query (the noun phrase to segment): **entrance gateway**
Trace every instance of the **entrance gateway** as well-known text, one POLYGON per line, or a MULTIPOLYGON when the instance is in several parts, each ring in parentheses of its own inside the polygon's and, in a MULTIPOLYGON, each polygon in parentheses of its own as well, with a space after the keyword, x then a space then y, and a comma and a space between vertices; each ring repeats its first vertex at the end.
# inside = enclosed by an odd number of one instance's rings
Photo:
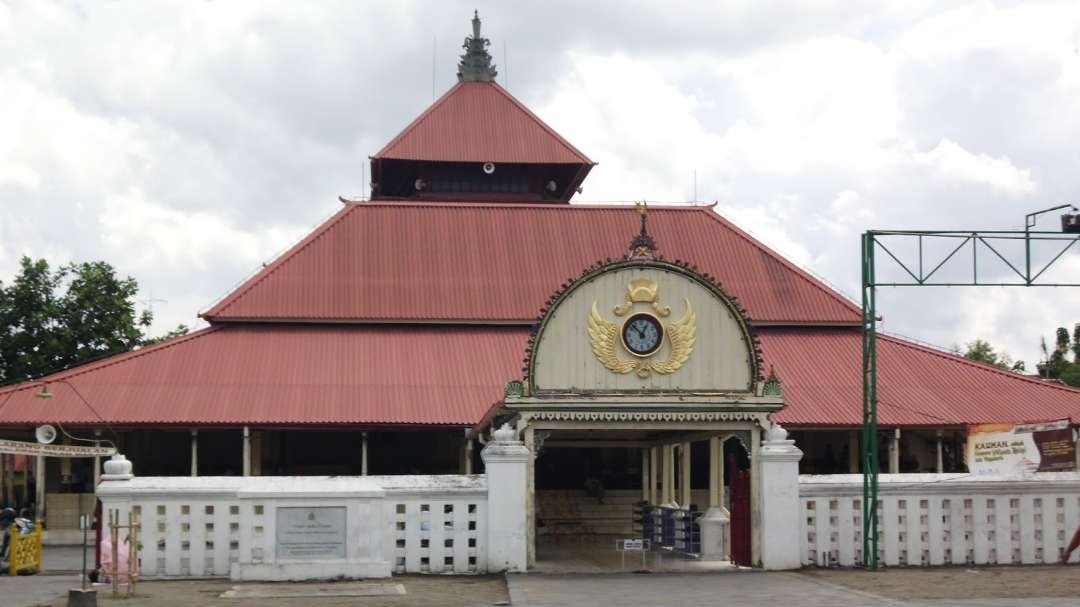
MULTIPOLYGON (((799 449, 768 416, 784 407, 782 384, 772 373, 765 378, 753 329, 737 303, 713 280, 685 263, 661 259, 646 229, 645 207, 641 206, 641 227, 626 258, 594 265, 551 297, 528 343, 523 379, 509 382, 504 399, 483 425, 492 427, 482 453, 484 474, 302 477, 136 477, 122 454, 107 462, 97 494, 110 521, 130 518, 136 523, 117 540, 132 548, 142 576, 229 577, 235 580, 297 580, 388 576, 394 573, 489 573, 535 569, 563 525, 578 539, 641 539, 715 559, 772 569, 800 568, 799 449), (569 478, 587 473, 588 484, 567 493, 593 500, 601 507, 569 509, 561 514, 546 510, 538 462, 555 463, 554 475, 569 478), (602 451, 634 464, 637 486, 629 497, 604 488, 616 476, 589 466, 602 451), (610 506, 627 522, 636 511, 649 516, 638 529, 603 526, 610 506), (576 453, 575 460, 554 455, 576 453)), ((614 557, 614 541, 605 548, 614 557)))
POLYGON ((683 547, 710 559, 733 559, 737 564, 761 566, 765 536, 762 526, 763 492, 762 433, 774 429, 770 438, 785 442, 784 461, 796 463, 801 455, 768 416, 784 407, 782 384, 774 374, 764 375, 760 348, 744 310, 714 280, 687 263, 662 259, 647 229, 646 207, 639 204, 641 230, 631 243, 628 257, 596 264, 551 296, 529 341, 522 380, 510 382, 492 426, 509 422, 519 433, 530 454, 527 476, 528 566, 532 567, 564 542, 594 541, 598 549, 614 550, 614 540, 645 533, 659 539, 669 532, 652 528, 662 515, 682 520, 699 514, 700 544, 683 547))

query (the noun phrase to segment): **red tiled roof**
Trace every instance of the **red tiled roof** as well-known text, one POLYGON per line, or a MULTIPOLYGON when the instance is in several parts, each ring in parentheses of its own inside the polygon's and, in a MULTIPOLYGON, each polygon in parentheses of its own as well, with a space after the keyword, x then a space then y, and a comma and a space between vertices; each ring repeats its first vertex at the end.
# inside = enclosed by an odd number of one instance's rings
POLYGON ((451 162, 478 162, 552 164, 595 164, 555 132, 496 82, 460 82, 454 86, 376 154, 372 158, 451 162))
MULTIPOLYGON (((878 342, 878 423, 885 426, 958 426, 983 423, 1030 422, 1068 418, 1080 423, 1080 390, 1074 389, 1005 371, 890 336, 880 336, 878 342)), ((861 336, 858 330, 772 328, 758 332, 766 365, 773 365, 784 386, 786 408, 775 417, 781 423, 800 426, 856 426, 862 424, 861 336)))
MULTIPOLYGON (((68 380, 110 424, 267 425, 336 424, 472 426, 501 396, 504 383, 519 374, 526 332, 521 329, 488 328, 481 332, 451 327, 419 327, 236 325, 213 327, 148 348, 78 367, 43 379, 47 381, 68 380)), ((51 383, 52 400, 35 398, 38 383, 26 384, 0 410, 0 426, 53 423, 96 425, 100 422, 65 383, 51 383)), ((0 390, 0 404, 13 389, 0 390)))
MULTIPOLYGON (((347 424, 385 426, 418 425, 474 426, 501 397, 506 381, 518 377, 529 330, 518 327, 467 327, 255 324, 215 326, 163 344, 96 362, 48 377, 45 381, 68 380, 113 425, 254 425, 347 424)), ((882 426, 958 426, 977 423, 1038 421, 1067 418, 1080 422, 1080 391, 1002 371, 890 337, 879 339, 879 419, 882 426)), ((857 426, 861 424, 861 340, 857 329, 839 327, 804 329, 770 327, 758 330, 766 364, 774 367, 783 384, 787 407, 776 416, 788 426, 857 426)), ((52 423, 96 425, 100 423, 64 382, 51 384, 52 400, 35 399, 36 383, 0 390, 0 403, 16 392, 0 410, 1 426, 52 423)))
MULTIPOLYGON (((624 206, 393 202, 348 204, 313 233, 203 314, 212 321, 260 320, 472 322, 532 322, 549 296, 567 279, 579 275, 587 266, 606 258, 622 256, 639 228, 638 215, 624 206)), ((861 315, 858 307, 716 214, 709 206, 652 206, 649 212, 649 229, 665 258, 689 260, 719 280, 728 293, 737 297, 755 323, 858 324, 861 315)))

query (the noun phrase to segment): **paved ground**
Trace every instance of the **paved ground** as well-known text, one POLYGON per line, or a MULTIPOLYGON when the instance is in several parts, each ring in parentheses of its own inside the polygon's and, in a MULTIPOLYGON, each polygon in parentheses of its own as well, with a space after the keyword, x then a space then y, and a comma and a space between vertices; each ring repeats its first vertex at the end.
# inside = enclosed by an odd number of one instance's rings
POLYGON ((5 607, 34 607, 40 605, 50 605, 59 597, 66 597, 67 589, 79 587, 80 580, 78 575, 55 575, 10 577, 6 575, 0 575, 0 603, 5 607))
MULTIPOLYGON (((871 573, 855 570, 810 570, 799 572, 730 571, 726 573, 682 573, 534 574, 502 576, 399 576, 390 582, 404 586, 405 595, 389 596, 247 599, 220 598, 222 593, 238 586, 226 580, 196 581, 152 581, 139 584, 136 598, 113 600, 107 587, 99 589, 100 604, 121 607, 194 606, 198 605, 244 607, 268 603, 273 607, 365 605, 371 607, 437 606, 455 607, 499 605, 511 599, 514 606, 551 607, 590 605, 615 605, 621 607, 711 604, 737 605, 788 604, 803 607, 849 607, 877 604, 898 607, 1002 607, 1021 604, 1027 607, 1052 607, 1080 604, 1080 567, 1048 567, 897 569, 871 573)), ((70 574, 16 577, 0 576, 0 603, 5 607, 63 606, 67 588, 78 587, 78 577, 70 574)), ((331 594, 334 584, 307 584, 314 594, 331 594)), ((294 593, 298 584, 282 585, 283 589, 294 593)))
MULTIPOLYGON (((98 593, 99 605, 118 607, 257 607, 261 605, 276 607, 339 607, 360 605, 364 607, 465 607, 501 605, 509 604, 504 576, 400 576, 393 578, 392 582, 404 586, 405 594, 393 596, 336 597, 326 596, 315 598, 310 596, 254 599, 246 598, 221 598, 223 593, 235 587, 266 586, 266 584, 235 584, 226 580, 194 581, 149 581, 138 585, 136 597, 111 599, 111 589, 99 586, 98 593)), ((295 594, 297 587, 302 585, 312 589, 314 594, 321 590, 326 594, 336 583, 283 584, 289 593, 295 594)), ((57 596, 51 602, 39 603, 52 607, 64 607, 67 599, 57 596)), ((38 602, 14 603, 19 607, 37 607, 38 602)), ((10 604, 0 601, 6 607, 10 604)))
POLYGON ((508 588, 514 607, 556 607, 586 605, 616 605, 622 607, 711 604, 737 605, 789 604, 801 607, 852 607, 876 604, 898 607, 963 606, 1002 607, 1022 604, 1026 607, 1076 606, 1080 587, 1080 567, 1018 567, 980 570, 950 569, 922 570, 894 570, 869 574, 859 571, 831 571, 799 573, 770 573, 755 571, 697 574, 512 575, 508 577, 508 588))
POLYGON ((930 569, 895 569, 872 572, 844 569, 806 570, 801 575, 821 582, 885 596, 895 600, 920 601, 943 601, 1002 600, 1013 603, 1035 597, 1068 599, 1073 604, 1080 604, 1080 566, 1046 566, 965 568, 967 567, 946 567, 930 569))
MULTIPOLYGON (((81 572, 82 565, 81 546, 43 546, 43 566, 46 574, 72 573, 81 572)), ((94 569, 94 550, 91 545, 86 551, 88 569, 94 569)))
POLYGON ((735 571, 739 569, 729 562, 706 561, 683 558, 676 554, 657 551, 619 553, 614 548, 614 544, 593 545, 587 543, 568 545, 542 545, 537 548, 537 564, 529 573, 554 574, 574 574, 627 573, 643 570, 672 573, 694 573, 735 571))

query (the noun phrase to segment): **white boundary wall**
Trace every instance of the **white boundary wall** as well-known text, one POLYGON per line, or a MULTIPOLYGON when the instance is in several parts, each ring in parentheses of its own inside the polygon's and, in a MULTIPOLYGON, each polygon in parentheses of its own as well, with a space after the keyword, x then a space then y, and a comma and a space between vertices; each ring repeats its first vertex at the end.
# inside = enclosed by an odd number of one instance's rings
MULTIPOLYGON (((143 577, 229 577, 235 580, 289 580, 374 577, 387 577, 394 573, 488 573, 526 570, 526 482, 530 453, 516 437, 516 431, 504 423, 481 453, 487 468, 487 475, 448 475, 296 477, 134 477, 131 462, 119 453, 106 462, 96 496, 101 499, 106 522, 110 511, 119 511, 119 525, 126 524, 131 513, 141 520, 141 570, 143 577), (287 523, 280 541, 277 526, 279 517, 287 523)), ((121 542, 128 536, 121 528, 121 542)))
MULTIPOLYGON (((1080 472, 1036 473, 1019 479, 961 474, 883 474, 879 476, 879 561, 887 566, 904 566, 1056 563, 1080 522, 1080 472)), ((862 564, 862 475, 855 475, 799 476, 801 558, 803 565, 830 566, 853 566, 862 564)))
POLYGON ((448 475, 444 476, 290 477, 140 477, 103 483, 99 490, 104 510, 119 509, 123 525, 129 512, 136 512, 141 520, 141 566, 144 577, 181 576, 229 576, 235 579, 305 579, 315 577, 385 577, 392 573, 478 573, 487 571, 486 550, 487 487, 484 475, 448 475), (348 551, 343 562, 285 560, 276 556, 276 512, 277 507, 346 507, 345 543, 348 551))

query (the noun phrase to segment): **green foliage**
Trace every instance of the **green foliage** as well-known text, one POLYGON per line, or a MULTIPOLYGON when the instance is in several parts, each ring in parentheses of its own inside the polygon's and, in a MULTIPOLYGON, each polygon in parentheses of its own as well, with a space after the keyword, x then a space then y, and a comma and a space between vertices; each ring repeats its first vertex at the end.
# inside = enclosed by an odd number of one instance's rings
POLYGON ((1070 386, 1076 387, 1080 387, 1080 363, 1076 363, 1074 362, 1061 372, 1059 379, 1064 383, 1070 386))
POLYGON ((161 336, 145 339, 142 344, 144 346, 154 345, 171 339, 185 335, 191 330, 186 324, 180 324, 174 329, 161 336))
POLYGON ((1055 347, 1053 351, 1048 351, 1045 338, 1040 342, 1044 360, 1037 365, 1040 376, 1050 379, 1057 379, 1070 386, 1080 387, 1080 323, 1075 327, 1071 340, 1067 328, 1059 327, 1055 333, 1055 347))
POLYGON ((991 365, 1003 369, 1019 372, 1025 370, 1025 365, 1023 361, 1013 361, 1010 355, 1004 352, 999 353, 995 351, 992 345, 985 340, 977 339, 966 344, 966 348, 962 355, 966 358, 978 362, 991 365))
POLYGON ((106 356, 130 350, 145 343, 144 329, 150 325, 152 318, 148 312, 137 314, 134 303, 139 288, 134 278, 118 278, 115 271, 107 262, 72 263, 52 271, 45 260, 22 257, 18 274, 9 285, 0 282, 0 385, 26 380, 106 356))

